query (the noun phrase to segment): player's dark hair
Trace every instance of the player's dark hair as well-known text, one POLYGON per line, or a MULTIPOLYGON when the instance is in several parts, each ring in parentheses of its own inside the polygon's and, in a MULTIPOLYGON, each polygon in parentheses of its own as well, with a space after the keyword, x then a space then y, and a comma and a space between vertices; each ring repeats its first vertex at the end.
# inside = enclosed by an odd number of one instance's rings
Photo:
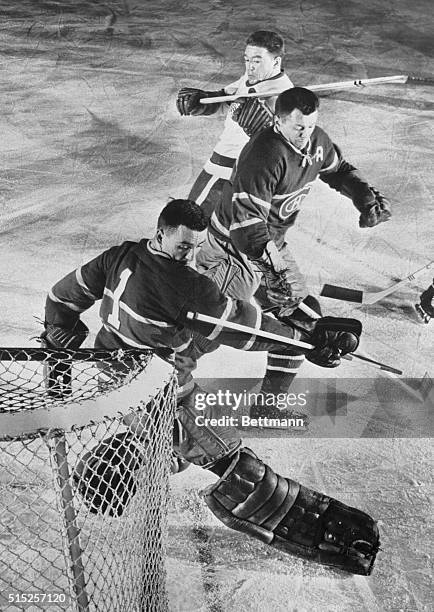
POLYGON ((275 113, 281 117, 290 114, 294 109, 298 109, 305 115, 313 114, 319 107, 319 99, 317 95, 308 89, 301 87, 295 87, 282 92, 277 98, 275 108, 275 113))
POLYGON ((157 229, 165 229, 169 228, 174 229, 182 225, 194 231, 203 231, 207 226, 207 221, 202 209, 194 201, 187 199, 173 199, 164 207, 159 216, 157 223, 157 229))
POLYGON ((261 30, 253 33, 247 38, 246 45, 250 45, 265 48, 272 54, 276 57, 284 55, 284 39, 278 33, 271 31, 261 30))

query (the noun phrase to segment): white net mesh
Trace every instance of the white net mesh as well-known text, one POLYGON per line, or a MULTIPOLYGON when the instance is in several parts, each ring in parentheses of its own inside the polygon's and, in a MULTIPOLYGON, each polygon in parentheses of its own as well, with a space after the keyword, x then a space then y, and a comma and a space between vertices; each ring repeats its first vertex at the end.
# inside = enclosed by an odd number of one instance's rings
POLYGON ((47 605, 69 610, 157 611, 168 609, 165 585, 165 537, 169 474, 171 458, 173 417, 176 401, 176 379, 172 368, 149 352, 53 351, 34 349, 1 349, 0 354, 0 521, 0 610, 47 609, 47 605))

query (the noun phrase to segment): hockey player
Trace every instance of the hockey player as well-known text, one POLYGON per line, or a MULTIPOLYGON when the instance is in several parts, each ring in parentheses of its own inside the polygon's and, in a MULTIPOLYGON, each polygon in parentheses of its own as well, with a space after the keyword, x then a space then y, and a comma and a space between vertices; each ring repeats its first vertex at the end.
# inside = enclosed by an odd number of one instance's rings
POLYGON ((422 319, 424 323, 428 323, 434 316, 434 308, 433 304, 434 294, 434 278, 432 284, 421 294, 420 299, 420 303, 416 305, 416 309, 422 319))
MULTIPOLYGON (((285 337, 317 344, 319 348, 308 353, 309 360, 323 367, 336 367, 340 362, 340 355, 354 351, 358 345, 352 334, 358 337, 361 332, 360 323, 352 319, 336 319, 328 317, 313 325, 295 317, 285 325, 268 316, 264 316, 256 305, 227 297, 220 291, 215 283, 189 266, 199 245, 205 237, 206 219, 200 207, 190 200, 172 200, 161 212, 154 238, 136 243, 131 241, 110 249, 57 283, 49 293, 46 305, 46 322, 50 331, 46 334, 52 343, 56 336, 63 343, 63 329, 67 337, 71 330, 79 334, 83 324, 79 318, 80 313, 89 308, 98 299, 102 299, 100 312, 103 325, 96 338, 95 347, 104 349, 127 348, 153 348, 165 352, 168 347, 176 356, 180 399, 190 393, 194 387, 192 372, 196 366, 197 356, 216 349, 221 343, 252 352, 270 350, 275 362, 293 360, 297 363, 303 359, 305 351, 296 346, 281 345, 228 331, 219 326, 211 326, 185 318, 188 311, 197 312, 220 319, 279 334, 285 337)), ((284 370, 272 367, 267 370, 261 390, 264 394, 286 392, 293 377, 284 370)))
MULTIPOLYGON (((245 350, 272 349, 271 343, 225 331, 219 326, 212 326, 189 320, 185 314, 191 310, 272 331, 290 338, 306 338, 316 347, 307 354, 309 359, 326 366, 339 364, 339 355, 354 351, 358 344, 361 331, 360 322, 350 319, 323 318, 308 332, 301 327, 286 325, 261 314, 252 304, 230 298, 221 293, 213 282, 189 266, 203 236, 206 220, 199 206, 187 200, 173 200, 161 212, 156 233, 152 239, 124 243, 109 249, 57 282, 47 296, 44 341, 50 348, 78 348, 86 335, 87 330, 79 315, 99 300, 102 325, 95 342, 97 348, 153 348, 158 352, 174 350, 181 354, 202 335, 245 350)), ((183 459, 217 474, 221 478, 204 492, 205 501, 217 518, 230 527, 254 537, 283 551, 359 574, 370 574, 379 546, 378 530, 374 520, 368 515, 277 474, 244 446, 233 428, 198 424, 194 400, 199 388, 193 387, 180 395, 177 416, 183 435, 178 439, 176 449, 183 459)), ((214 409, 209 407, 202 416, 212 418, 214 409)), ((88 487, 95 487, 94 480, 88 487)))
MULTIPOLYGON (((181 115, 211 115, 223 108, 227 108, 227 103, 202 104, 198 101, 202 98, 253 92, 276 92, 276 95, 292 86, 292 82, 282 69, 282 57, 284 53, 284 41, 280 35, 271 31, 256 31, 248 37, 244 54, 246 69, 242 77, 218 91, 204 91, 196 88, 184 87, 178 92, 177 107, 181 115)), ((209 217, 220 199, 223 186, 230 178, 233 167, 243 147, 249 140, 249 136, 243 128, 243 115, 240 116, 241 102, 237 101, 230 106, 225 120, 224 129, 210 158, 206 163, 191 189, 188 197, 203 207, 205 214, 209 217)), ((247 108, 258 106, 258 102, 254 98, 246 101, 247 108)), ((265 100, 267 107, 273 110, 276 97, 265 100)), ((249 133, 250 123, 246 126, 249 133)), ((243 113, 248 109, 244 108, 243 113)))
MULTIPOLYGON (((315 179, 319 179, 349 198, 360 213, 359 227, 372 227, 389 219, 391 215, 389 201, 367 182, 356 168, 344 160, 339 149, 317 124, 319 99, 312 91, 297 86, 279 94, 276 103, 276 124, 259 132, 244 148, 237 163, 231 185, 225 187, 222 199, 211 217, 207 239, 197 258, 198 269, 215 280, 224 293, 233 298, 249 300, 256 294, 263 307, 277 307, 277 317, 284 321, 288 315, 292 316, 298 304, 308 293, 304 279, 299 271, 290 242, 285 242, 287 230, 294 224, 303 202, 315 179), (261 281, 265 287, 257 294, 261 281)), ((313 298, 309 296, 312 305, 318 311, 313 298)), ((290 366, 296 372, 297 363, 290 366)))

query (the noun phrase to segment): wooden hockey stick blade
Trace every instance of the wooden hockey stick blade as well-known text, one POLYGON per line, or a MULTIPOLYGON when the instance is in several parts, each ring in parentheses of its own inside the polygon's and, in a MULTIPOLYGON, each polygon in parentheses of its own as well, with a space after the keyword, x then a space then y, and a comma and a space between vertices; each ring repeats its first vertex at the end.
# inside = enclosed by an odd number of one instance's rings
MULTIPOLYGON (((313 91, 322 91, 350 89, 354 87, 362 88, 369 85, 390 84, 403 84, 407 83, 424 84, 434 84, 434 78, 414 77, 406 75, 396 75, 391 76, 363 79, 358 79, 351 81, 345 81, 322 84, 305 85, 305 87, 313 91)), ((280 92, 272 91, 259 93, 259 92, 212 97, 199 99, 201 104, 208 104, 234 101, 240 98, 266 98, 278 96, 280 92)))
POLYGON ((320 295, 324 297, 346 301, 356 302, 362 304, 371 305, 386 297, 413 279, 422 272, 432 267, 434 263, 434 259, 427 264, 396 283, 388 288, 378 292, 365 292, 348 288, 325 284, 322 289, 320 295))
POLYGON ((348 301, 358 303, 363 303, 363 291, 327 284, 324 285, 320 293, 320 296, 344 301, 348 301))

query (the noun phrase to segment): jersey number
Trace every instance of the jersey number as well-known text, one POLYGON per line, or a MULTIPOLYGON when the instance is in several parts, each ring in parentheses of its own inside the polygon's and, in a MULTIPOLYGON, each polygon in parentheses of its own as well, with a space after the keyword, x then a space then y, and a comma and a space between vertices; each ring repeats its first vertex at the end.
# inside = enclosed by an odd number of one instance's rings
POLYGON ((113 305, 112 312, 108 315, 107 322, 111 325, 116 329, 120 329, 120 323, 119 312, 120 306, 119 302, 122 295, 125 290, 128 280, 132 273, 130 269, 126 268, 120 275, 120 280, 118 284, 113 291, 112 297, 113 305))

